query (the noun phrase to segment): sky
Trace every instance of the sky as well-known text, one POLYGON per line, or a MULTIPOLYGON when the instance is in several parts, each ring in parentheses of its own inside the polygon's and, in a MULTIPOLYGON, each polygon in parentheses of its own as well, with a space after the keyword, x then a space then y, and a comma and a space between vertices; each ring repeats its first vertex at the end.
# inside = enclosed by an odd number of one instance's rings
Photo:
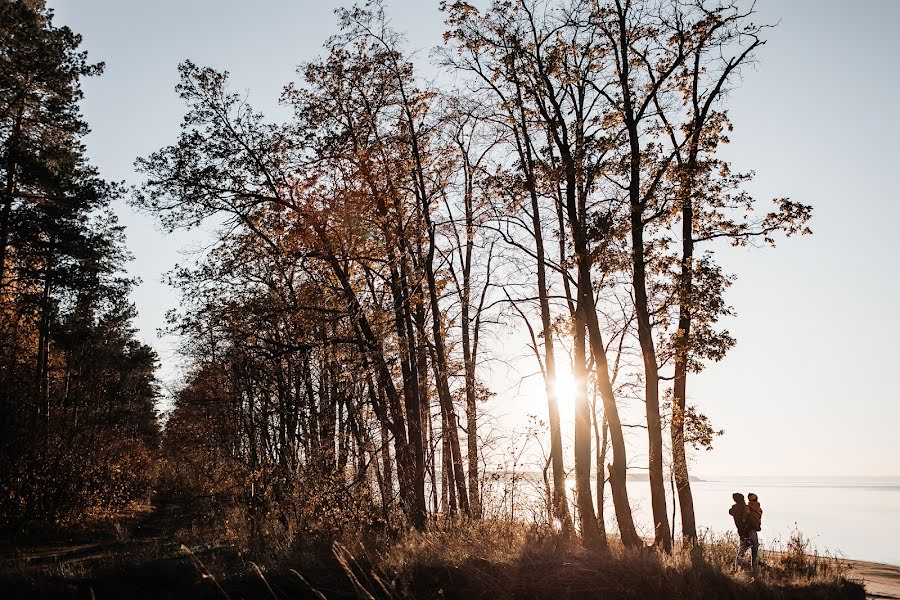
MULTIPOLYGON (((739 343, 724 360, 689 381, 689 397, 724 433, 713 450, 696 457, 692 472, 701 475, 900 476, 900 392, 892 377, 900 365, 900 254, 895 243, 900 215, 900 112, 891 109, 900 94, 895 39, 900 0, 759 0, 757 22, 779 23, 728 102, 735 129, 725 153, 737 170, 757 173, 748 189, 761 200, 785 196, 814 206, 813 236, 782 241, 776 249, 724 249, 718 259, 739 277, 726 297, 739 314, 725 323, 739 343)), ((91 59, 106 62, 106 73, 84 83, 83 112, 92 129, 86 141, 89 156, 105 178, 139 184, 132 162, 175 140, 184 110, 174 91, 178 63, 184 60, 229 71, 234 88, 246 91, 252 105, 278 117, 276 100, 284 84, 295 79, 295 66, 320 54, 323 41, 336 30, 335 1, 133 0, 48 0, 57 20, 82 34, 91 59)), ((177 293, 165 285, 162 277, 204 239, 202 233, 164 234, 152 219, 119 202, 115 205, 134 257, 128 270, 143 280, 133 294, 140 337, 160 353, 162 381, 170 388, 177 384, 180 362, 173 339, 157 337, 166 311, 179 303, 177 293)), ((429 75, 429 50, 439 42, 443 29, 437 0, 386 0, 394 27, 407 35, 422 72, 429 75)), ((541 414, 544 400, 537 394, 514 398, 507 384, 500 384, 502 410, 541 414)))

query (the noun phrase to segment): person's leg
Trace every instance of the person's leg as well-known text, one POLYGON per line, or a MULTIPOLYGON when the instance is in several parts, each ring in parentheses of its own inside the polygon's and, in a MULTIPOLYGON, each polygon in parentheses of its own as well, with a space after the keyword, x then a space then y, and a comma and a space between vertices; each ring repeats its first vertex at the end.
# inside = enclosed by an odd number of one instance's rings
POLYGON ((738 570, 742 561, 743 557, 747 550, 750 546, 748 538, 742 537, 740 539, 739 546, 734 562, 734 569, 738 570))
POLYGON ((757 567, 758 561, 758 554, 759 548, 758 533, 755 531, 751 531, 749 539, 750 544, 751 548, 751 569, 755 572, 757 567))

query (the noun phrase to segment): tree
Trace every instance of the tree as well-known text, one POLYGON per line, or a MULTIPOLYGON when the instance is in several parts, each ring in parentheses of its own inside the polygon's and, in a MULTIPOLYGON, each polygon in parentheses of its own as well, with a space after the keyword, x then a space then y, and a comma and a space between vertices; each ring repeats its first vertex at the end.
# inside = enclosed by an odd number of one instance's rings
POLYGON ((156 357, 150 348, 138 342, 131 322, 135 309, 126 299, 135 282, 120 275, 127 257, 122 230, 108 205, 120 192, 119 186, 104 181, 87 161, 81 140, 88 130, 78 108, 81 78, 101 73, 102 64, 91 64, 78 48, 81 38, 66 27, 57 28, 42 2, 4 1, 0 3, 0 175, 3 187, 0 197, 0 435, 0 491, 4 527, 23 529, 39 524, 76 525, 147 498, 158 436, 154 405, 157 394, 154 372, 156 357))
MULTIPOLYGON (((605 53, 594 35, 587 4, 562 7, 525 2, 497 2, 483 14, 464 1, 448 5, 450 31, 444 36, 458 45, 459 67, 476 75, 504 109, 525 181, 525 191, 529 191, 540 279, 544 263, 539 209, 536 203, 538 186, 561 209, 561 236, 565 228, 575 256, 576 290, 572 322, 577 386, 575 455, 578 504, 583 531, 589 543, 602 543, 591 498, 590 413, 587 391, 587 353, 584 339, 587 334, 596 363, 597 377, 610 427, 613 450, 611 485, 620 531, 627 545, 639 545, 625 488, 625 446, 596 309, 592 271, 596 254, 590 243, 601 242, 589 236, 596 213, 603 214, 605 202, 591 197, 597 181, 601 176, 612 139, 606 137, 603 107, 596 78, 605 53), (541 172, 549 180, 538 183, 534 166, 540 156, 541 172), (541 133, 536 139, 531 128, 541 133)), ((554 435, 553 369, 546 301, 541 303, 548 381, 548 401, 550 406, 551 440, 554 435)), ((561 481, 561 463, 554 461, 554 481, 561 481)), ((551 444, 551 457, 557 454, 555 440, 551 444)), ((547 288, 539 281, 538 292, 547 288)), ((568 286, 568 274, 562 275, 568 286)))
MULTIPOLYGON (((339 301, 334 317, 350 327, 343 346, 372 377, 369 395, 358 400, 370 406, 393 439, 401 501, 408 520, 421 529, 427 518, 425 492, 431 413, 428 369, 432 372, 451 469, 441 475, 454 486, 453 506, 469 513, 467 482, 452 389, 447 312, 440 299, 447 279, 441 271, 437 214, 449 185, 449 137, 441 135, 444 120, 432 118, 432 91, 418 89, 411 67, 398 48, 399 40, 387 27, 379 7, 341 12, 342 33, 330 39, 326 58, 303 66, 304 83, 287 89, 282 100, 294 109, 295 119, 287 125, 270 125, 227 90, 226 75, 185 62, 179 91, 190 107, 179 142, 137 162, 148 179, 135 203, 158 214, 171 227, 190 226, 217 214, 228 219, 220 240, 223 251, 239 239, 261 245, 270 254, 283 257, 292 273, 288 286, 313 276, 320 285, 324 278, 339 301)), ((348 425, 358 429, 357 408, 347 414, 348 425)), ((469 442, 478 439, 472 427, 469 442)))
POLYGON ((745 11, 733 3, 718 4, 708 8, 700 2, 689 8, 692 19, 678 21, 678 38, 691 40, 690 55, 683 61, 671 83, 671 89, 682 97, 680 102, 667 105, 659 96, 653 99, 663 129, 670 141, 674 159, 671 177, 681 224, 681 248, 677 271, 671 274, 673 294, 677 308, 677 328, 667 348, 674 356, 674 376, 671 433, 674 478, 676 482, 685 541, 693 544, 697 536, 686 454, 686 423, 694 421, 705 424, 705 417, 692 413, 687 404, 686 380, 689 372, 700 372, 704 360, 720 361, 734 342, 727 331, 714 331, 716 321, 732 312, 723 299, 723 292, 732 281, 715 262, 711 251, 698 257, 695 249, 698 244, 724 238, 735 245, 745 245, 757 237, 774 244, 773 234, 780 231, 790 235, 810 232, 806 225, 811 215, 811 207, 784 199, 776 200, 776 210, 756 219, 752 218, 754 200, 740 188, 750 177, 733 173, 729 164, 716 156, 719 147, 727 142, 731 126, 722 104, 742 66, 752 60, 756 50, 764 44, 761 34, 766 27, 750 22, 754 10, 745 11))
MULTIPOLYGON (((491 394, 479 382, 479 347, 486 314, 521 317, 545 384, 551 447, 545 475, 552 518, 572 531, 556 385, 559 348, 569 348, 576 383, 574 456, 577 514, 584 543, 601 550, 607 544, 602 505, 607 472, 620 534, 626 546, 641 546, 629 504, 622 404, 639 388, 646 426, 655 543, 664 551, 672 548, 664 480, 661 395, 672 398, 673 482, 677 480, 686 540, 694 538, 685 446, 714 435, 702 414, 686 403, 686 374, 723 355, 734 341, 715 324, 730 310, 723 297, 732 277, 694 246, 722 238, 740 244, 802 230, 810 208, 781 199, 774 212, 754 221, 743 183, 715 153, 729 126, 719 103, 738 67, 758 45, 759 28, 744 23, 745 14, 711 2, 499 0, 482 12, 463 1, 445 5, 448 32, 442 64, 457 70, 462 86, 451 93, 421 81, 379 2, 338 12, 340 31, 327 42, 324 56, 300 67, 301 81, 286 88, 281 101, 294 112, 286 123, 270 123, 228 88, 227 74, 184 62, 178 89, 188 108, 178 140, 137 162, 146 179, 133 201, 172 228, 218 222, 218 240, 196 265, 172 273, 186 300, 172 324, 183 336, 195 371, 179 398, 177 423, 200 445, 189 423, 202 418, 228 451, 203 449, 196 460, 209 460, 232 486, 212 486, 245 514, 254 531, 286 530, 330 506, 354 506, 391 519, 396 491, 404 520, 422 530, 432 515, 483 514, 484 447, 479 445, 479 400, 491 394), (313 477, 328 482, 313 500, 303 485, 313 477)), ((44 238, 33 253, 38 273, 49 273, 50 256, 44 238)), ((36 299, 52 277, 34 278, 36 299)), ((182 465, 187 473, 201 472, 191 458, 182 465)))
POLYGON ((83 163, 83 148, 78 141, 88 130, 80 115, 78 103, 82 96, 80 82, 83 77, 99 75, 103 68, 102 63, 88 63, 86 53, 78 50, 81 38, 66 27, 57 28, 52 23, 52 14, 39 3, 5 0, 0 5, 0 45, 3 49, 0 59, 0 137, 2 144, 0 163, 3 185, 2 205, 0 209, 0 286, 6 286, 9 237, 17 221, 28 217, 22 213, 43 203, 66 204, 71 194, 85 191, 78 184, 92 175, 83 163))

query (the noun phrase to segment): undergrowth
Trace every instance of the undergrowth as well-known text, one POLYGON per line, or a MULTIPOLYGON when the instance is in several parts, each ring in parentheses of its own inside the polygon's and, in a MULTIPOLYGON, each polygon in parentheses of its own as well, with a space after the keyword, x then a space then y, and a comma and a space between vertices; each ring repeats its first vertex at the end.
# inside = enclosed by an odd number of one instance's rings
POLYGON ((786 543, 761 551, 761 563, 755 575, 746 568, 735 572, 732 565, 738 541, 733 535, 717 537, 706 534, 694 548, 677 547, 670 555, 651 547, 626 548, 611 535, 608 548, 584 548, 579 537, 542 525, 500 520, 434 522, 426 531, 347 530, 339 537, 299 542, 255 555, 239 551, 225 540, 195 539, 182 546, 171 534, 140 547, 117 543, 93 568, 86 563, 18 566, 16 574, 7 570, 0 583, 12 585, 10 597, 48 598, 117 597, 147 598, 168 597, 299 599, 304 598, 361 598, 367 600, 404 600, 418 598, 474 598, 623 599, 653 598, 864 599, 864 587, 850 579, 848 566, 842 560, 818 554, 806 538, 796 533, 786 543))
POLYGON ((334 544, 333 552, 358 598, 612 598, 865 598, 863 586, 848 580, 848 569, 842 561, 810 552, 802 537, 792 538, 787 550, 762 552, 762 562, 755 575, 744 569, 734 573, 733 562, 738 540, 732 536, 718 537, 704 536, 695 548, 679 547, 669 555, 652 548, 628 549, 613 537, 606 549, 586 549, 578 538, 546 527, 502 520, 438 525, 424 532, 411 530, 379 548, 360 539, 334 544))

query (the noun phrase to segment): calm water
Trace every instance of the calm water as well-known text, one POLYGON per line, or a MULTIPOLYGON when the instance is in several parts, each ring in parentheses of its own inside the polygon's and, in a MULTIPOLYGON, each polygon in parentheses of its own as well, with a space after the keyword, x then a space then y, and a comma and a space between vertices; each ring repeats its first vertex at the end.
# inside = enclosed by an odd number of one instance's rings
MULTIPOLYGON (((851 559, 885 563, 900 566, 900 477, 882 478, 822 478, 786 477, 782 478, 721 478, 691 483, 698 526, 718 535, 734 531, 733 521, 728 511, 732 504, 731 493, 757 493, 764 511, 762 530, 759 535, 761 544, 770 549, 781 549, 796 529, 811 541, 810 550, 851 559)), ((516 494, 515 517, 529 519, 541 512, 543 485, 539 474, 521 474, 516 494)), ((628 481, 630 500, 639 534, 652 539, 652 520, 648 481, 628 481)), ((494 501, 505 506, 506 514, 509 510, 508 478, 500 478, 493 489, 494 501)), ((611 497, 607 486, 605 515, 609 532, 616 530, 611 497)), ((574 512, 574 479, 569 478, 567 485, 574 512)), ((667 484, 668 513, 671 519, 671 495, 667 484)), ((676 520, 674 531, 680 531, 680 522, 676 520)))
MULTIPOLYGON (((791 478, 731 478, 691 483, 698 526, 710 528, 714 532, 723 533, 735 529, 728 511, 732 503, 731 494, 735 492, 758 494, 764 513, 760 543, 768 546, 787 540, 793 530, 798 529, 811 540, 818 550, 854 559, 900 565, 900 478, 791 478)), ((627 484, 638 525, 644 534, 652 534, 649 483, 634 481, 627 484)), ((608 515, 612 514, 611 500, 607 497, 608 515)))

